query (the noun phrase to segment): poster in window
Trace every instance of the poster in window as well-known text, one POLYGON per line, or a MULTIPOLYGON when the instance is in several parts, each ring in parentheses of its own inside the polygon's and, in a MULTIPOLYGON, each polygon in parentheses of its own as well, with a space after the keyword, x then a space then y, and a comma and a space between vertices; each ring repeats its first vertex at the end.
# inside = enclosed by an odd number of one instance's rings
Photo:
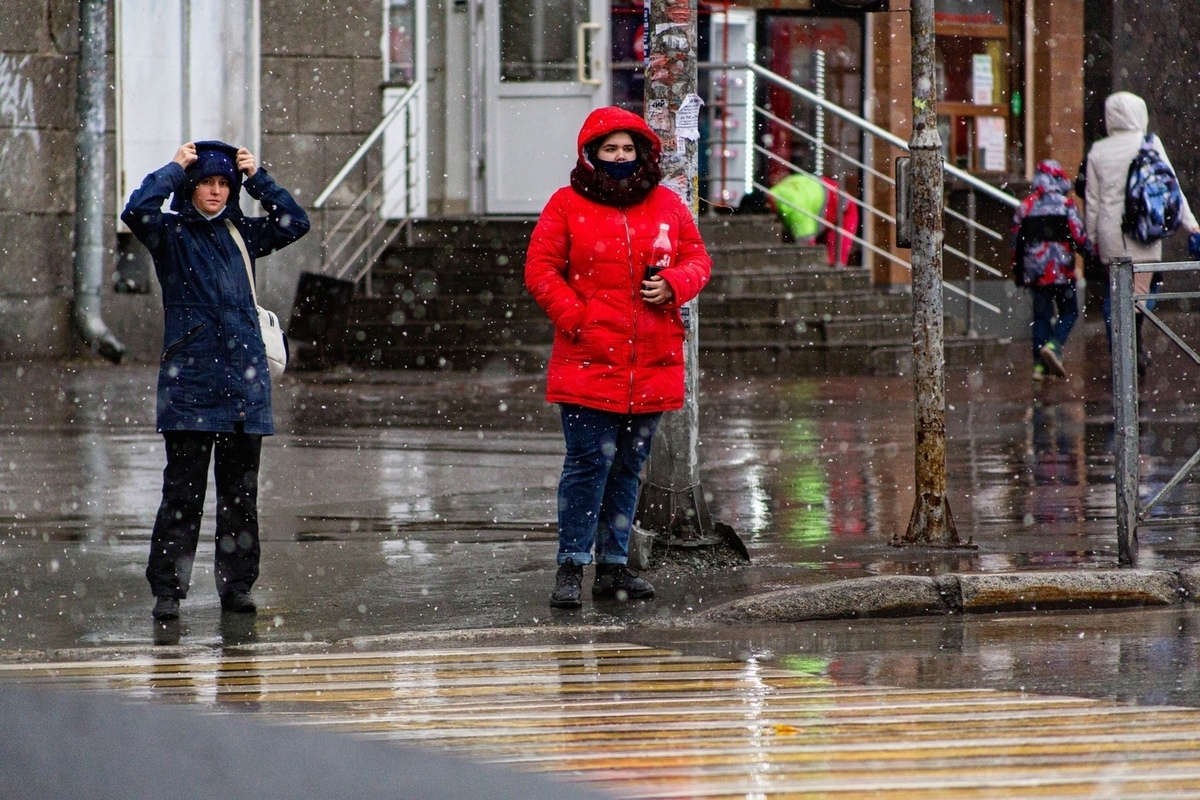
POLYGON ((991 55, 987 54, 975 54, 972 58, 972 89, 973 103, 981 105, 989 105, 993 104, 995 82, 991 55))
POLYGON ((976 148, 978 155, 977 168, 983 171, 994 172, 1003 172, 1006 168, 1006 120, 1002 117, 978 117, 976 121, 976 148))

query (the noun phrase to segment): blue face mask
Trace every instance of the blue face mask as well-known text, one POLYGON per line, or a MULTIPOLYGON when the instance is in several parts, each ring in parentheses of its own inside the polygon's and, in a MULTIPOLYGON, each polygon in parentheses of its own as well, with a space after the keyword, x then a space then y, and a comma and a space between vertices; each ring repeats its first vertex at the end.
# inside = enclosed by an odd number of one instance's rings
POLYGON ((597 159, 597 163, 602 170, 611 178, 619 180, 627 179, 633 175, 638 166, 639 161, 616 162, 604 161, 597 159))

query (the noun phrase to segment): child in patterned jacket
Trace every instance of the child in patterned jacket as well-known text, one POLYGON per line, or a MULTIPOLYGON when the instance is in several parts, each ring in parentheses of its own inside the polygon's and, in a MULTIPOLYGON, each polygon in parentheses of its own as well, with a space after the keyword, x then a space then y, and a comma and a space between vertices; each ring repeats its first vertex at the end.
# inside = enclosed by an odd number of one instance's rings
POLYGON ((1063 350, 1078 316, 1076 292, 1075 252, 1089 254, 1094 252, 1076 203, 1069 195, 1073 183, 1056 160, 1042 160, 1037 166, 1031 194, 1026 197, 1014 214, 1011 236, 1013 278, 1017 285, 1029 287, 1033 305, 1033 317, 1031 326, 1035 381, 1043 380, 1047 373, 1064 378, 1063 350))

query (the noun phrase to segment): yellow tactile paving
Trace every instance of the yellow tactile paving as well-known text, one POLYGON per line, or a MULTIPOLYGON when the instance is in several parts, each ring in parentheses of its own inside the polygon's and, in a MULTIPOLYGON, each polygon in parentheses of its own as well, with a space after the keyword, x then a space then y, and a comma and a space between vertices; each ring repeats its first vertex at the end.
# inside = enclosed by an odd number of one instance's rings
POLYGON ((986 690, 908 690, 850 685, 755 664, 696 657, 631 645, 440 649, 390 653, 113 661, 0 665, 0 681, 115 693, 220 710, 223 706, 256 707, 271 720, 444 749, 526 770, 548 772, 609 789, 627 798, 689 798, 758 800, 792 798, 1153 798, 1200 797, 1200 709, 1144 708, 1069 697, 1044 697, 986 690))

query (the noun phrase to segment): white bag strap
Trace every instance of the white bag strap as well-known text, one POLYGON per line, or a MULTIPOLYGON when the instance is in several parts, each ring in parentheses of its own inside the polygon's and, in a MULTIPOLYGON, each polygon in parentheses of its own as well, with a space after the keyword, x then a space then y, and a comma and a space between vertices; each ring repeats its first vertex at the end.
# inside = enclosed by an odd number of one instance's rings
POLYGON ((226 219, 224 221, 229 230, 234 241, 243 259, 249 281, 253 301, 256 307, 257 305, 254 276, 251 267, 251 263, 245 243, 240 231, 232 220, 226 219))

